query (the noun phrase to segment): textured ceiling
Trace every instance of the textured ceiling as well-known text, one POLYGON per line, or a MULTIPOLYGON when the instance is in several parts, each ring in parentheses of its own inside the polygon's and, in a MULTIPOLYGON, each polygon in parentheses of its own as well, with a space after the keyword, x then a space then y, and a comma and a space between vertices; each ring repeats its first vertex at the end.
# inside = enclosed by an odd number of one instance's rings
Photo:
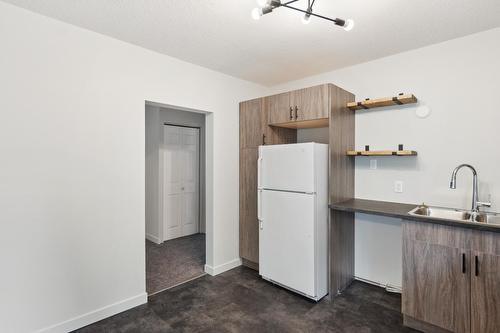
MULTIPOLYGON (((227 74, 266 85, 272 85, 351 65, 500 26, 500 0, 316 0, 315 12, 328 16, 354 19, 356 23, 354 30, 347 32, 329 22, 313 18, 310 24, 305 26, 300 22, 301 14, 281 7, 257 21, 251 19, 250 12, 255 6, 255 0, 12 0, 3 1, 94 31, 227 74)), ((300 0, 296 6, 304 7, 307 1, 300 0)))

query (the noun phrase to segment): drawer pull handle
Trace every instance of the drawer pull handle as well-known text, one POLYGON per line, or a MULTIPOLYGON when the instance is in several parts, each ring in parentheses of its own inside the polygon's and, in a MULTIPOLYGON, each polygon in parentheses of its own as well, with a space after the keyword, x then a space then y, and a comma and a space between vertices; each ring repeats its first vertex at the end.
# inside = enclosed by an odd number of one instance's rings
POLYGON ((479 260, 477 254, 475 257, 475 276, 479 276, 479 260))

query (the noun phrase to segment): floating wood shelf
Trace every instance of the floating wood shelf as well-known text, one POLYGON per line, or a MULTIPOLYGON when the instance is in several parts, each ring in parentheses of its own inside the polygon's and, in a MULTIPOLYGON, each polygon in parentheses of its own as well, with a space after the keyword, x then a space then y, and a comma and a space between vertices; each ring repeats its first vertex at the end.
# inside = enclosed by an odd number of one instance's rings
POLYGON ((394 97, 389 97, 374 99, 369 99, 359 102, 352 102, 347 104, 347 107, 351 110, 359 110, 390 106, 416 103, 419 100, 412 94, 401 94, 394 97))
POLYGON ((347 154, 349 156, 416 156, 417 152, 416 151, 408 150, 401 150, 397 151, 348 151, 347 154))

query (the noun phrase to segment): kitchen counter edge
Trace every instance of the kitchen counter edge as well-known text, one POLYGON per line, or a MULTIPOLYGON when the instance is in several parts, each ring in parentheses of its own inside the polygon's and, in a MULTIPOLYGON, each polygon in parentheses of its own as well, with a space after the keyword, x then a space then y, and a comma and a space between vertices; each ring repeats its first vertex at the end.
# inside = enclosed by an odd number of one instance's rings
POLYGON ((403 219, 412 221, 445 225, 449 226, 473 229, 483 231, 487 231, 500 233, 500 225, 496 225, 473 222, 464 222, 446 219, 410 215, 408 212, 417 207, 417 204, 409 204, 383 201, 360 199, 350 199, 345 201, 331 204, 329 205, 330 209, 338 211, 353 212, 369 214, 403 219))

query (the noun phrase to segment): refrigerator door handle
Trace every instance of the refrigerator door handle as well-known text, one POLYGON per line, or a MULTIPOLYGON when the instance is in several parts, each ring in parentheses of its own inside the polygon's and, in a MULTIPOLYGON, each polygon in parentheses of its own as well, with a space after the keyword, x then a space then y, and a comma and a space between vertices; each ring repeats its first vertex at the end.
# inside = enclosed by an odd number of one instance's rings
POLYGON ((261 188, 261 184, 262 162, 262 157, 259 156, 258 158, 257 165, 258 169, 257 182, 257 186, 259 190, 261 188))
POLYGON ((262 213, 262 190, 259 189, 257 194, 258 196, 257 200, 258 199, 257 205, 258 205, 257 214, 257 218, 259 221, 259 225, 262 220, 261 211, 262 213))

